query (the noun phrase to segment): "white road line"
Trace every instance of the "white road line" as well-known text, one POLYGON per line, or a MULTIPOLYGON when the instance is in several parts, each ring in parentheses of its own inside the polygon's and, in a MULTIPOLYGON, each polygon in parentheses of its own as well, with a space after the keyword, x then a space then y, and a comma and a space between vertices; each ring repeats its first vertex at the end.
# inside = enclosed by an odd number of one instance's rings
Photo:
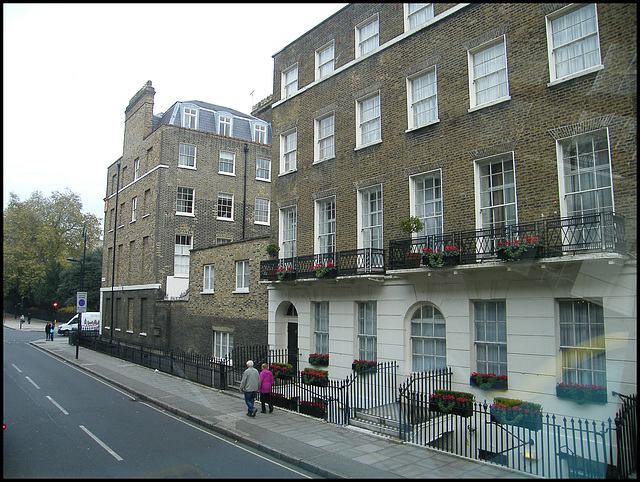
POLYGON ((26 376, 26 379, 35 386, 36 389, 40 389, 40 387, 28 376, 26 376))
POLYGON ((60 410, 66 415, 69 415, 69 413, 56 402, 49 396, 46 396, 46 398, 50 401, 60 410))
POLYGON ((82 425, 78 426, 86 433, 96 442, 103 448, 113 456, 116 460, 121 461, 123 460, 118 454, 105 444, 98 438, 82 425))
POLYGON ((11 365, 20 373, 22 373, 22 371, 14 364, 11 365))

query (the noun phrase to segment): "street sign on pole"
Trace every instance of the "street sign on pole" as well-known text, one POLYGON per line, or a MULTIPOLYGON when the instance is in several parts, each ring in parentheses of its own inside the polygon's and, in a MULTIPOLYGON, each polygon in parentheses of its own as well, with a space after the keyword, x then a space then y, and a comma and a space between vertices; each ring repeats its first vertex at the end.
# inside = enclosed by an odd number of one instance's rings
POLYGON ((79 313, 86 313, 87 292, 77 292, 77 303, 76 312, 79 313))

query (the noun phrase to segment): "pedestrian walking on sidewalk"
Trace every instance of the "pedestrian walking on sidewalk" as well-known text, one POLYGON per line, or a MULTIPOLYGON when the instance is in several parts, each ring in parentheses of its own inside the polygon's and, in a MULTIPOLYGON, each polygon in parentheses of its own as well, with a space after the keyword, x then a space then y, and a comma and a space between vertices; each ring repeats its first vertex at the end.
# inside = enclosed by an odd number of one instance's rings
POLYGON ((243 374, 240 386, 240 391, 244 393, 245 402, 248 408, 247 416, 255 417, 257 410, 254 406, 254 402, 258 391, 260 388, 260 375, 256 368, 254 368, 254 364, 252 360, 248 360, 246 363, 247 368, 243 374))
POLYGON ((269 413, 273 413, 273 408, 271 396, 271 389, 274 383, 273 373, 268 369, 268 365, 264 362, 261 366, 260 379, 260 388, 259 390, 262 407, 261 413, 266 413, 266 404, 270 405, 269 406, 269 413))
POLYGON ((54 337, 55 325, 53 324, 51 324, 50 329, 50 340, 53 341, 54 337))
POLYGON ((51 323, 49 322, 46 323, 45 330, 46 340, 47 342, 50 338, 51 323))
POLYGON ((30 313, 28 313, 28 324, 32 323, 31 322, 31 319, 32 317, 30 313))
POLYGON ((25 320, 24 318, 24 314, 23 313, 20 317, 20 329, 21 329, 23 324, 25 320))

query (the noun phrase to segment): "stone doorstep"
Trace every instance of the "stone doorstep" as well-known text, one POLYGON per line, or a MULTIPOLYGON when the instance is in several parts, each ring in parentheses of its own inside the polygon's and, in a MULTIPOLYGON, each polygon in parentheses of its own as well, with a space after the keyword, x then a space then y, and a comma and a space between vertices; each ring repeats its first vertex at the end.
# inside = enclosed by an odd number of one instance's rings
POLYGON ((383 417, 376 415, 362 412, 358 412, 355 417, 354 417, 349 420, 349 424, 375 433, 397 438, 399 434, 399 422, 390 418, 383 417))

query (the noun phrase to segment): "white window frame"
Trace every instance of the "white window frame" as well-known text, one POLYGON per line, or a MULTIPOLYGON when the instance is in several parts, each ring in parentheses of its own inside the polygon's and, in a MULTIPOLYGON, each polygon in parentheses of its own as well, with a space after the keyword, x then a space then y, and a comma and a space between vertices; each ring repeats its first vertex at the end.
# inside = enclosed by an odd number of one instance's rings
POLYGON ((330 75, 335 71, 335 48, 333 40, 315 51, 315 63, 316 67, 315 72, 315 80, 317 81, 330 75), (330 51, 330 57, 323 55, 330 51))
POLYGON ((254 142, 256 142, 262 144, 266 144, 267 142, 267 126, 263 124, 256 123, 254 126, 254 142))
POLYGON ((377 13, 359 24, 355 28, 355 58, 359 58, 365 56, 371 52, 376 50, 380 45, 379 38, 379 18, 377 13), (376 24, 373 33, 367 34, 366 38, 363 38, 363 30, 372 24, 376 24), (366 47, 367 49, 364 53, 363 50, 366 47))
POLYGON ((440 311, 434 306, 430 304, 425 304, 415 309, 409 321, 409 331, 411 355, 411 361, 412 371, 417 372, 428 371, 436 369, 446 368, 446 325, 444 317, 440 311))
POLYGON ((418 174, 411 176, 409 180, 410 198, 410 209, 411 215, 419 218, 424 224, 423 230, 415 234, 416 237, 433 236, 443 235, 443 210, 442 177, 442 171, 439 169, 418 174), (420 195, 418 191, 418 185, 421 181, 431 179, 434 181, 433 186, 423 188, 424 194, 431 194, 431 197, 420 195))
POLYGON ((314 146, 314 164, 335 158, 335 112, 330 113, 325 115, 314 120, 315 127, 314 130, 315 139, 314 146), (324 132, 322 130, 322 124, 330 119, 331 119, 330 132, 328 130, 324 132), (328 147, 322 148, 325 144, 330 144, 331 152, 327 153, 328 147))
POLYGON ((425 24, 434 17, 434 3, 404 3, 404 24, 405 32, 416 29, 425 24), (411 26, 412 19, 416 19, 421 16, 427 17, 422 21, 419 24, 417 19, 415 25, 411 26))
POLYGON ((233 152, 220 150, 219 155, 219 167, 218 174, 230 176, 235 176, 235 153, 233 152), (226 171, 222 170, 222 165, 226 166, 230 165, 232 171, 226 171), (227 157, 223 157, 226 155, 227 157))
POLYGON ((357 302, 358 311, 357 338, 357 347, 358 359, 369 361, 377 361, 377 301, 370 301, 368 302, 357 302))
POLYGON ((590 4, 574 4, 570 5, 550 14, 545 17, 546 22, 547 42, 549 65, 550 80, 549 87, 566 81, 604 69, 602 62, 602 54, 599 33, 597 5, 594 3, 590 4), (584 11, 593 6, 595 13, 595 32, 587 34, 582 34, 581 37, 573 42, 574 45, 580 44, 581 50, 587 38, 591 37, 595 37, 597 45, 597 53, 598 61, 592 65, 570 72, 565 75, 558 76, 557 69, 557 59, 560 48, 569 45, 565 44, 556 48, 554 47, 553 22, 563 17, 566 17, 579 10, 584 11))
POLYGON ((214 293, 215 289, 214 278, 215 280, 215 269, 213 264, 207 264, 203 266, 203 293, 214 293))
POLYGON ((384 245, 383 229, 384 225, 383 216, 384 201, 383 196, 382 185, 381 184, 362 189, 358 191, 358 249, 383 249, 384 245), (374 201, 380 206, 377 206, 375 211, 371 211, 372 193, 376 193, 378 199, 374 201))
POLYGON ((518 224, 517 180, 516 173, 515 153, 511 151, 497 155, 476 160, 475 164, 476 226, 477 229, 488 229, 492 227, 501 227, 512 224, 518 224), (513 179, 511 183, 511 174, 503 174, 508 171, 491 169, 491 175, 484 175, 481 171, 483 166, 488 165, 495 165, 501 162, 504 168, 504 162, 512 162, 513 172, 513 179), (484 211, 493 211, 500 207, 504 210, 504 219, 497 219, 493 214, 487 215, 490 219, 486 225, 483 219, 484 211), (502 172, 501 177, 504 184, 494 184, 494 177, 498 172, 502 172), (502 192, 502 202, 496 203, 497 197, 496 192, 502 192), (485 189, 483 186, 483 178, 486 178, 490 183, 485 189), (513 199, 507 198, 510 193, 506 190, 513 190, 513 199), (485 207, 483 204, 483 195, 485 200, 489 202, 485 207), (511 219, 509 213, 513 211, 511 219))
POLYGON ((469 82, 470 104, 469 112, 470 112, 507 101, 511 99, 509 90, 508 65, 506 35, 503 35, 468 51, 468 64, 469 82), (502 43, 504 50, 504 67, 492 71, 486 75, 476 77, 474 63, 476 56, 487 51, 502 43), (497 97, 478 103, 478 88, 483 83, 479 81, 504 71, 505 81, 497 85, 506 85, 506 93, 497 97))
POLYGON ((286 174, 297 170, 297 129, 293 129, 281 134, 280 137, 280 175, 286 174))
POLYGON ((356 149, 364 148, 381 142, 381 101, 380 90, 356 100, 356 149), (370 125, 373 126, 371 133, 377 131, 377 137, 375 134, 372 139, 365 142, 363 138, 365 132, 370 132, 364 128, 370 125), (377 106, 365 111, 363 108, 367 102, 377 97, 377 106), (363 118, 366 113, 367 117, 363 118))
POLYGON ((271 182, 271 160, 266 158, 257 158, 256 163, 256 180, 271 182), (259 167, 259 161, 263 161, 267 163, 266 167, 259 167), (262 177, 259 175, 262 171, 266 171, 266 177, 262 177))
POLYGON ((214 330, 214 348, 213 353, 214 359, 218 361, 222 361, 226 360, 229 362, 233 361, 230 358, 233 348, 233 333, 225 332, 214 330))
POLYGON ((298 62, 290 66, 286 69, 282 71, 281 84, 281 97, 283 100, 288 98, 294 95, 298 90, 298 62))
MULTIPOLYGON (((558 173, 561 216, 568 217, 592 214, 602 211, 615 212, 615 201, 614 196, 609 129, 605 128, 580 134, 569 138, 560 139, 556 141, 558 165, 558 173), (584 159, 582 167, 578 162, 578 168, 571 170, 571 166, 566 166, 564 156, 568 145, 576 143, 578 148, 581 140, 590 139, 591 145, 596 137, 606 138, 606 150, 608 161, 606 168, 604 163, 600 163, 600 168, 596 168, 595 161, 593 166, 584 166, 584 159), (593 196, 598 200, 596 209, 570 211, 569 198, 575 194, 583 195, 592 192, 597 193, 604 190, 610 191, 611 207, 602 206, 598 195, 593 196), (594 185, 605 180, 609 185, 596 185, 588 189, 582 189, 570 190, 567 184, 567 178, 572 174, 581 185, 586 182, 585 175, 589 174, 589 179, 594 185), (602 176, 606 172, 606 179, 602 176)), ((592 159, 593 151, 587 150, 587 159, 592 159)), ((597 158, 597 152, 603 152, 603 148, 595 153, 597 158)), ((581 151, 577 151, 577 157, 580 156, 581 151)))
POLYGON ((280 252, 280 258, 295 258, 297 255, 297 206, 291 206, 289 207, 280 209, 279 214, 279 226, 280 252))
POLYGON ((137 218, 137 197, 133 197, 132 199, 131 206, 131 222, 135 222, 137 218))
POLYGON ((408 118, 408 130, 416 129, 440 122, 439 120, 437 74, 436 65, 419 72, 411 76, 407 77, 407 96, 408 118), (417 80, 429 75, 433 73, 433 82, 434 90, 433 94, 418 101, 414 100, 414 84, 417 80), (416 104, 425 102, 432 99, 435 104, 435 109, 429 109, 435 111, 434 115, 425 122, 418 125, 415 120, 416 104))
POLYGON ((314 302, 314 327, 313 338, 314 344, 313 349, 315 353, 319 354, 328 355, 329 353, 329 301, 323 301, 321 302, 314 302))
POLYGON ((254 214, 254 223, 260 225, 270 225, 270 200, 268 199, 255 197, 254 214), (265 213, 266 219, 258 219, 258 213, 265 213), (263 209, 259 209, 259 205, 259 204, 263 204, 263 206, 260 206, 263 209))
POLYGON ((193 245, 193 237, 190 235, 175 235, 174 254, 174 276, 178 277, 189 278, 189 267, 190 251, 193 245), (188 244, 183 242, 181 241, 188 241, 188 244))
POLYGON ((493 373, 503 376, 508 376, 507 318, 507 312, 506 301, 502 300, 483 300, 473 302, 473 313, 474 344, 476 371, 480 373, 493 373), (492 314, 490 307, 491 304, 495 304, 495 320, 487 318, 492 314), (497 360, 490 360, 490 355, 492 350, 497 350, 498 354, 497 360), (494 329, 491 331, 486 329, 489 323, 495 324, 494 329), (503 311, 497 308, 501 304, 505 307, 503 311), (502 312, 504 315, 504 320, 499 316, 502 312), (491 333, 495 333, 495 337, 490 337, 491 333), (479 325, 483 323, 483 330, 479 325), (501 328, 502 323, 504 326, 502 331, 501 328))
POLYGON ((218 131, 219 135, 222 135, 228 137, 232 137, 232 117, 224 115, 219 115, 218 127, 218 131))
POLYGON ((182 168, 191 169, 196 169, 196 160, 197 146, 189 144, 183 143, 179 143, 179 152, 178 167, 182 168), (188 160, 192 158, 193 160, 193 166, 189 165, 188 160), (187 152, 188 147, 193 149, 193 155, 189 152, 187 152), (185 164, 183 160, 188 161, 185 164))
POLYGON ((198 122, 197 109, 189 107, 183 107, 183 122, 182 127, 192 129, 197 129, 198 122))
POLYGON ((241 260, 236 262, 236 286, 235 293, 244 293, 249 292, 249 260, 241 260))
POLYGON ((139 172, 140 162, 139 158, 138 158, 134 160, 134 180, 137 180, 139 177, 139 172))
POLYGON ((229 193, 218 193, 217 201, 218 207, 217 205, 216 218, 217 220, 230 221, 234 221, 234 195, 229 193), (220 203, 223 199, 231 202, 230 209, 231 213, 230 217, 220 216, 220 203))
POLYGON ((195 192, 194 188, 191 188, 182 186, 178 186, 176 192, 176 215, 194 215, 195 203, 195 192), (191 210, 179 210, 181 201, 187 208, 189 203, 190 203, 191 210), (190 202, 188 198, 184 198, 184 194, 183 195, 183 199, 180 198, 181 189, 183 193, 186 191, 187 197, 190 193, 191 197, 190 202))
POLYGON ((315 227, 314 248, 314 254, 334 254, 336 250, 336 228, 337 224, 336 205, 336 197, 328 197, 330 198, 318 199, 315 203, 315 227))

